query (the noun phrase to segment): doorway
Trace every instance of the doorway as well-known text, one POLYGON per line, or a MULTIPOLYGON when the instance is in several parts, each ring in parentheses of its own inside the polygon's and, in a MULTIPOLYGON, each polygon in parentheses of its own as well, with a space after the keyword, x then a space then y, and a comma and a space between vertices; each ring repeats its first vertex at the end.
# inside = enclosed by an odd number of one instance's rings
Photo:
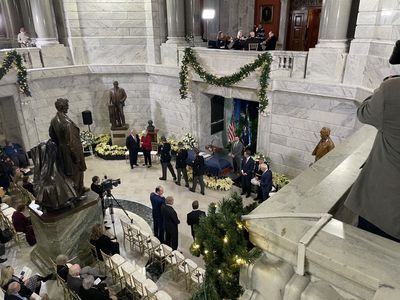
POLYGON ((321 11, 321 7, 308 7, 298 10, 292 10, 289 16, 288 38, 287 41, 286 49, 294 51, 308 51, 310 48, 314 48, 318 41, 319 28, 320 22, 321 11))

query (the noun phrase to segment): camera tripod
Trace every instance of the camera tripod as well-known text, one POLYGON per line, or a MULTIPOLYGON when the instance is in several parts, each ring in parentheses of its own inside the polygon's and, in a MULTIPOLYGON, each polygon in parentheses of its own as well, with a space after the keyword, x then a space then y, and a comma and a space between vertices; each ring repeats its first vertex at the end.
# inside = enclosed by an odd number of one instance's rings
POLYGON ((111 219, 112 224, 114 233, 114 237, 116 241, 117 239, 117 237, 115 228, 114 209, 113 211, 114 205, 114 201, 121 210, 122 208, 122 210, 130 221, 131 224, 133 224, 133 219, 129 216, 127 212, 122 206, 116 198, 112 195, 111 190, 107 190, 105 196, 104 201, 106 201, 107 199, 108 204, 109 212, 111 219))

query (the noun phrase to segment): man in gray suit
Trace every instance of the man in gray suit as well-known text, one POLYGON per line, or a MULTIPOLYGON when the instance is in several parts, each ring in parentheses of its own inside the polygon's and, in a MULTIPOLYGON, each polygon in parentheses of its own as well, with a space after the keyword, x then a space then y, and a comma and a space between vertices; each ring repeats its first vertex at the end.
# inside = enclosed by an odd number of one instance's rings
POLYGON ((241 169, 241 163, 242 157, 243 145, 239 138, 240 137, 235 137, 234 140, 231 145, 231 151, 230 156, 232 157, 233 161, 234 172, 237 173, 239 173, 241 169))
MULTIPOLYGON (((357 113, 358 117, 361 122, 376 127, 378 131, 371 152, 351 190, 345 203, 346 206, 355 213, 359 215, 359 222, 358 227, 393 240, 400 242, 400 186, 398 183, 400 176, 400 101, 399 96, 400 80, 400 76, 391 76, 386 78, 378 89, 359 106, 357 113)), ((400 64, 400 41, 397 42, 390 61, 391 64, 400 64)))

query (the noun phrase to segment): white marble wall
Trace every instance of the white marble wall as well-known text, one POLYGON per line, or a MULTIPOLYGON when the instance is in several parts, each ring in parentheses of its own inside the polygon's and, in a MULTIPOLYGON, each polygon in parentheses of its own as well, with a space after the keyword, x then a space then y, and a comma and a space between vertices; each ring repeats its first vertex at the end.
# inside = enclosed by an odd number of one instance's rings
POLYGON ((400 39, 400 28, 399 24, 400 10, 400 5, 398 1, 386 0, 362 0, 360 1, 355 38, 351 43, 349 54, 347 60, 343 83, 364 86, 370 88, 376 88, 381 83, 383 78, 390 74, 399 74, 400 67, 394 67, 389 65, 388 60, 392 51, 395 41, 400 39))
POLYGON ((18 93, 15 83, 15 74, 8 75, 1 81, 0 98, 11 97, 13 106, 1 106, 1 112, 13 116, 14 125, 19 125, 20 133, 15 130, 16 135, 28 149, 34 146, 40 141, 48 139, 48 129, 50 121, 56 112, 54 105, 56 99, 62 97, 69 99, 70 107, 68 114, 73 121, 80 126, 81 130, 87 130, 87 126, 83 125, 81 112, 85 110, 92 110, 93 122, 91 129, 96 133, 108 133, 110 126, 108 116, 108 91, 112 86, 113 80, 118 80, 120 84, 126 91, 128 97, 126 102, 125 111, 126 121, 129 126, 138 130, 143 130, 151 116, 148 82, 148 77, 143 66, 122 68, 108 67, 93 67, 76 66, 67 68, 37 69, 29 72, 29 81, 32 97, 26 97, 18 93), (10 114, 6 108, 13 109, 17 113, 10 114))
POLYGON ((196 137, 195 122, 193 119, 194 113, 194 106, 191 99, 181 100, 178 89, 179 89, 179 83, 176 77, 177 73, 177 69, 170 71, 176 75, 172 77, 159 74, 153 74, 149 75, 149 92, 151 100, 151 118, 154 122, 155 126, 159 129, 159 135, 174 136, 177 138, 183 137, 188 132, 193 133, 196 137))
POLYGON ((339 98, 333 96, 312 95, 299 92, 292 93, 277 88, 273 93, 271 99, 271 106, 272 110, 271 115, 270 131, 265 133, 265 137, 269 137, 269 156, 272 162, 272 169, 282 172, 295 177, 310 165, 315 159, 311 154, 320 139, 319 132, 323 126, 331 128, 331 137, 335 144, 339 144, 351 134, 355 131, 356 121, 356 110, 357 106, 355 102, 351 100, 339 98))
POLYGON ((157 52, 154 45, 159 46, 159 30, 158 1, 146 0, 97 1, 95 2, 88 0, 64 0, 64 7, 66 22, 65 22, 70 34, 69 39, 72 55, 76 64, 123 64, 142 63, 149 62, 154 63, 157 52))

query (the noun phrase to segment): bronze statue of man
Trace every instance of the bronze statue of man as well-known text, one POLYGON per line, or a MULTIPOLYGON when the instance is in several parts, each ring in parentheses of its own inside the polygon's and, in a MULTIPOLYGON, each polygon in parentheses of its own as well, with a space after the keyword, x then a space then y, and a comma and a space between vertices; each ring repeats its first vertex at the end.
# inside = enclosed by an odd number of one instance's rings
POLYGON ((124 107, 127 96, 124 89, 119 87, 118 85, 118 81, 114 81, 113 85, 115 86, 110 90, 109 95, 109 109, 110 123, 112 124, 112 128, 125 127, 125 118, 123 108, 124 107))
POLYGON ((57 146, 58 153, 57 158, 57 166, 59 169, 65 176, 70 178, 73 182, 78 195, 82 195, 84 192, 83 178, 86 167, 82 144, 80 138, 80 132, 79 128, 67 115, 69 106, 68 103, 68 99, 60 98, 56 100, 55 105, 57 112, 56 116, 51 121, 49 131, 50 138, 57 146))

